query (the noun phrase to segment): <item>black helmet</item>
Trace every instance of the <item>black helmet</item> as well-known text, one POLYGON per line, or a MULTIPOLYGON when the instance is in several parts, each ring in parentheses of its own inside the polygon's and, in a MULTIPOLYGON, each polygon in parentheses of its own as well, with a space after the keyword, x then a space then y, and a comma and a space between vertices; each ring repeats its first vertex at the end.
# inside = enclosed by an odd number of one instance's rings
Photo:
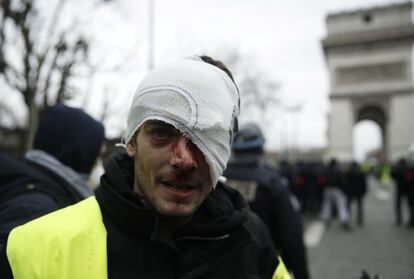
POLYGON ((235 134, 234 140, 232 146, 232 150, 235 152, 259 152, 263 151, 263 147, 265 140, 259 127, 256 124, 250 123, 243 126, 239 129, 239 132, 235 134))

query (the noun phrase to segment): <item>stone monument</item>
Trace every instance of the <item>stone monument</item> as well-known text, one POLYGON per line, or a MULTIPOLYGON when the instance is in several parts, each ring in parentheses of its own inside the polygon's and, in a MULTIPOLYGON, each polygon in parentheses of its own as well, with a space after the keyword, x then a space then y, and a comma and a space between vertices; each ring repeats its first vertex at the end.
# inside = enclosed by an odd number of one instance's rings
POLYGON ((326 19, 327 29, 327 35, 322 41, 323 48, 330 78, 330 110, 328 127, 328 139, 329 145, 326 157, 330 158, 335 157, 343 161, 353 160, 353 138, 352 134, 354 125, 362 120, 371 120, 377 123, 381 129, 383 144, 381 159, 385 161, 394 160, 407 154, 409 146, 414 142, 414 107, 412 63, 412 53, 414 37, 414 26, 412 22, 412 2, 329 14, 326 19))

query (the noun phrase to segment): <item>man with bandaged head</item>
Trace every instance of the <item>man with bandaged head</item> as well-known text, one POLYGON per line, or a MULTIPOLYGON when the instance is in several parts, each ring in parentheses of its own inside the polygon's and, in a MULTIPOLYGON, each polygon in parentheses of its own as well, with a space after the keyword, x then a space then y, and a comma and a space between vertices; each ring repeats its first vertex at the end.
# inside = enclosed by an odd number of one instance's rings
POLYGON ((249 212, 246 202, 236 191, 226 187, 218 181, 230 157, 230 147, 239 108, 239 96, 237 88, 229 75, 222 69, 224 65, 208 57, 192 57, 162 66, 147 74, 141 82, 132 101, 123 142, 125 152, 113 154, 106 164, 100 187, 95 192, 95 196, 75 205, 45 216, 13 230, 9 237, 6 250, 0 258, 1 278, 152 278, 289 278, 283 263, 276 253, 268 233, 258 217, 249 212), (3 276, 6 272, 4 266, 9 267, 9 276, 3 276))

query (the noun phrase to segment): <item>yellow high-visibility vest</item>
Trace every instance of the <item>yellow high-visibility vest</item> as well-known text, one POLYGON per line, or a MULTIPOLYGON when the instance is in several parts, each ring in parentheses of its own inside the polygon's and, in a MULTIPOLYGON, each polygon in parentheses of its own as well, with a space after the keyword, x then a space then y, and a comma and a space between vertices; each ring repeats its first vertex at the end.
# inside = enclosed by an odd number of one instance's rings
POLYGON ((106 239, 107 233, 103 223, 100 209, 95 197, 91 197, 81 202, 41 217, 12 230, 8 239, 7 250, 7 256, 15 279, 50 279, 54 278, 65 279, 107 279, 107 252, 106 239))
POLYGON ((291 277, 282 260, 280 256, 278 257, 279 263, 272 277, 272 279, 291 279, 291 277))
MULTIPOLYGON (((76 204, 54 212, 34 220, 26 224, 13 229, 9 235, 7 247, 7 255, 14 279, 107 279, 107 249, 106 242, 107 232, 102 220, 102 213, 94 196, 76 204)), ((272 279, 287 279, 291 278, 283 263, 281 257, 272 279)))

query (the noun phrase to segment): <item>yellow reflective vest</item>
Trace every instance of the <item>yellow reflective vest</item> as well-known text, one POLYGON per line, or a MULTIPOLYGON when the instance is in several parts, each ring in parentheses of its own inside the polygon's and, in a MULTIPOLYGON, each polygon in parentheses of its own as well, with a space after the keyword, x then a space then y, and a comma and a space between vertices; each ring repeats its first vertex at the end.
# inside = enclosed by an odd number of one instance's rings
MULTIPOLYGON (((7 255, 14 279, 83 279, 107 279, 107 254, 106 239, 107 235, 99 205, 93 196, 84 201, 46 215, 14 229, 9 235, 7 247, 7 255)), ((280 258, 279 263, 271 279, 290 279, 289 274, 280 258)))
POLYGON ((282 260, 280 256, 278 257, 279 263, 272 277, 272 279, 291 279, 291 277, 282 260))
POLYGON ((7 256, 15 279, 33 279, 37 278, 47 279, 51 278, 68 279, 80 278, 91 279, 102 279, 107 278, 107 260, 106 237, 107 233, 103 223, 100 209, 95 197, 91 197, 79 203, 54 212, 34 220, 22 226, 16 228, 10 233, 7 246, 7 256))

